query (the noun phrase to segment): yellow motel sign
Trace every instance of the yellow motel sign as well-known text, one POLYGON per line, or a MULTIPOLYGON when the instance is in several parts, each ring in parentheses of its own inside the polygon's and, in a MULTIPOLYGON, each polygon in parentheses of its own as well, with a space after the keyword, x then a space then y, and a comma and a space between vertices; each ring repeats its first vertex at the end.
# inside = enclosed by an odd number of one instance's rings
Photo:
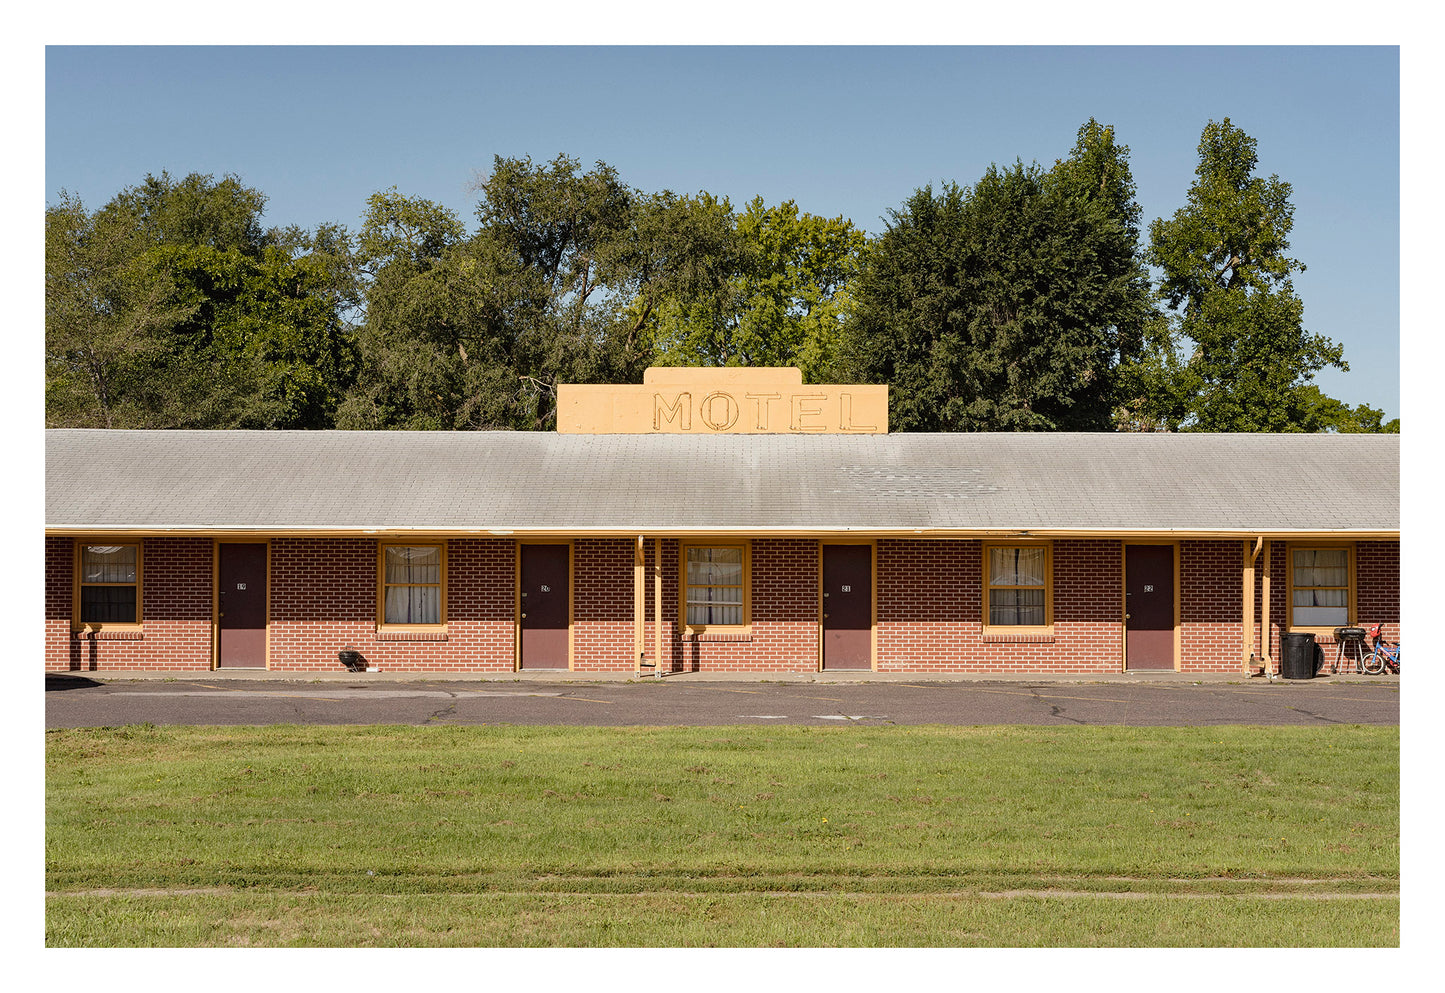
POLYGON ((652 367, 645 371, 643 384, 601 385, 558 384, 558 433, 597 434, 882 434, 888 431, 887 385, 803 385, 800 369, 789 367, 745 368, 652 367))

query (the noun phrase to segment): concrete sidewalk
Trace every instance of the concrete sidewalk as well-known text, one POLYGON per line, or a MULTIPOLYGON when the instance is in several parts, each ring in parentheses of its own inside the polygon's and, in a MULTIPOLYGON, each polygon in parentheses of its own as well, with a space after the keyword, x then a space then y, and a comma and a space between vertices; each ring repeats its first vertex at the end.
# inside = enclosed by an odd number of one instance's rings
POLYGON ((311 672, 228 669, 224 670, 142 671, 85 671, 47 672, 47 677, 86 678, 107 682, 142 680, 254 680, 284 682, 476 682, 603 683, 632 681, 705 682, 855 683, 902 682, 1132 683, 1207 684, 1287 682, 1293 684, 1360 682, 1398 684, 1400 676, 1387 674, 1373 676, 1348 672, 1331 675, 1327 671, 1309 680, 1289 680, 1247 676, 1239 672, 1200 672, 1146 671, 1103 673, 998 672, 948 673, 841 671, 765 672, 666 672, 660 681, 647 669, 640 675, 627 671, 526 670, 515 672, 466 673, 399 671, 363 672, 335 671, 311 672))

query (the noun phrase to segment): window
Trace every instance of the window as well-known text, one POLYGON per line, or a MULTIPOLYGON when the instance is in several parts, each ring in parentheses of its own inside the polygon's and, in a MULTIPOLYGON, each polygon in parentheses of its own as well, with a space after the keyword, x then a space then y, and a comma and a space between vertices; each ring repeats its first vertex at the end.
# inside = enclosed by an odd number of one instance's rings
POLYGON ((1050 597, 1050 548, 1045 545, 1003 546, 989 545, 984 547, 985 627, 1044 628, 1052 624, 1050 597))
POLYGON ((380 571, 379 612, 381 626, 440 626, 446 622, 444 581, 446 560, 444 544, 397 544, 383 543, 380 554, 380 571))
POLYGON ((1290 551, 1290 627, 1295 628, 1311 628, 1328 629, 1349 625, 1352 599, 1351 594, 1352 580, 1349 547, 1292 547, 1290 551))
POLYGON ((683 545, 683 590, 684 622, 687 628, 715 627, 720 626, 741 628, 748 624, 748 548, 745 543, 724 545, 683 545))
POLYGON ((141 560, 139 544, 82 544, 78 544, 77 565, 76 627, 112 625, 139 625, 141 621, 141 560))

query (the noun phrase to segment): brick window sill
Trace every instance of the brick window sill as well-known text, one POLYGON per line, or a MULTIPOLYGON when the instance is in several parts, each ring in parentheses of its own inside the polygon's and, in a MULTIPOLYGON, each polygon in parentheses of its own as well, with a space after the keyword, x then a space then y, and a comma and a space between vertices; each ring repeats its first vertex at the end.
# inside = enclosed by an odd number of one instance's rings
POLYGON ((448 634, 444 631, 377 631, 374 640, 378 642, 444 642, 448 640, 448 634))
POLYGON ((72 631, 72 638, 85 641, 138 641, 143 640, 143 629, 103 629, 101 630, 88 630, 72 631))
POLYGON ((1053 644, 1056 640, 1054 632, 1015 632, 985 631, 982 636, 982 642, 986 644, 1053 644))
POLYGON ((753 637, 752 632, 687 632, 682 637, 683 641, 692 642, 715 643, 752 643, 753 637))

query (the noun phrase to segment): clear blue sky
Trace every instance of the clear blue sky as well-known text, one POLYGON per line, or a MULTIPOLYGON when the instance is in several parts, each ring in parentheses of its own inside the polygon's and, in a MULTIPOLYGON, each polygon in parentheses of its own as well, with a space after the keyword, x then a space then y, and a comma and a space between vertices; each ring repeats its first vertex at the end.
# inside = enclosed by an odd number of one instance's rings
POLYGON ((1128 147, 1145 223, 1181 208, 1193 177, 1199 133, 1208 120, 1228 117, 1258 141, 1259 172, 1291 182, 1296 211, 1291 253, 1309 267, 1294 282, 1306 306, 1306 327, 1344 344, 1350 373, 1323 372, 1317 381, 1331 396, 1400 414, 1400 56, 1392 47, 51 47, 45 50, 45 201, 66 188, 94 209, 150 172, 235 174, 270 197, 265 220, 278 225, 337 221, 356 229, 369 194, 391 187, 446 204, 471 223, 475 199, 466 186, 496 155, 607 161, 634 188, 726 195, 737 208, 756 195, 825 216, 844 215, 871 232, 919 186, 974 182, 990 163, 1051 162, 1068 153, 1079 126, 1091 116, 1112 126, 1128 147))

